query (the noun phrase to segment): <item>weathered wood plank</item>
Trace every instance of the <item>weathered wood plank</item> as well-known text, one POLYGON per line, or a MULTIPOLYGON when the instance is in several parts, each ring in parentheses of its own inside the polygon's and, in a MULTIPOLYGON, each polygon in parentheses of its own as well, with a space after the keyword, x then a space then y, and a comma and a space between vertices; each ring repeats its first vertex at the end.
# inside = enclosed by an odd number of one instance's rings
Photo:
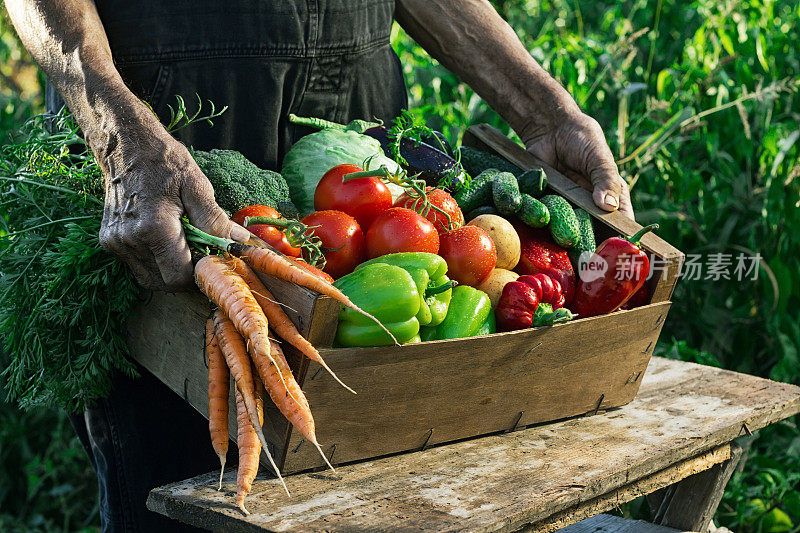
POLYGON ((677 483, 649 495, 648 500, 655 510, 653 522, 681 529, 695 531, 706 531, 721 500, 726 486, 742 455, 742 448, 734 442, 731 446, 731 457, 724 462, 716 465, 708 470, 695 474, 677 483))
MULTIPOLYGON (((589 212, 592 216, 606 226, 607 230, 630 235, 641 229, 640 225, 618 212, 606 212, 595 205, 591 192, 583 188, 525 150, 498 130, 486 124, 478 124, 470 127, 465 134, 463 144, 498 154, 523 169, 536 168, 543 168, 547 175, 550 188, 567 198, 574 204, 589 212)), ((684 260, 684 254, 652 232, 643 237, 641 243, 643 248, 659 257, 659 267, 660 271, 651 287, 652 291, 651 302, 666 301, 670 299, 684 260)), ((602 228, 598 228, 601 235, 605 232, 602 228)))
POLYGON ((152 491, 148 507, 197 526, 232 531, 351 531, 355 530, 512 531, 548 518, 726 444, 743 434, 800 412, 800 387, 694 364, 652 358, 637 398, 628 406, 600 414, 429 449, 340 467, 337 476, 314 473, 287 477, 292 499, 284 497, 276 480, 258 477, 247 506, 254 513, 246 519, 232 506, 235 472, 226 473, 223 492, 214 491, 214 472, 152 491))
POLYGON ((697 456, 681 461, 664 469, 628 484, 622 486, 587 502, 582 502, 569 509, 564 510, 542 521, 525 527, 523 530, 540 533, 553 533, 557 531, 564 531, 564 526, 617 507, 622 504, 666 486, 670 486, 681 481, 694 476, 698 476, 730 459, 731 455, 731 444, 725 444, 697 456))
POLYGON ((601 514, 593 517, 588 518, 559 530, 558 533, 681 533, 679 530, 663 526, 653 524, 640 520, 632 520, 606 514, 601 514))

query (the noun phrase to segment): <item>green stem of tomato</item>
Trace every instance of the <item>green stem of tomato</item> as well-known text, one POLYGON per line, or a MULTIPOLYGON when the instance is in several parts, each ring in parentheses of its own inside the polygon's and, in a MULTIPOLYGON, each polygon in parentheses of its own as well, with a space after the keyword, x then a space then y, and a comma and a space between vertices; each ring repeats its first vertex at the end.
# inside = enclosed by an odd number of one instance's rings
POLYGON ((373 170, 350 173, 343 175, 343 183, 356 179, 371 177, 378 177, 393 180, 397 179, 385 166, 381 166, 380 168, 373 170))

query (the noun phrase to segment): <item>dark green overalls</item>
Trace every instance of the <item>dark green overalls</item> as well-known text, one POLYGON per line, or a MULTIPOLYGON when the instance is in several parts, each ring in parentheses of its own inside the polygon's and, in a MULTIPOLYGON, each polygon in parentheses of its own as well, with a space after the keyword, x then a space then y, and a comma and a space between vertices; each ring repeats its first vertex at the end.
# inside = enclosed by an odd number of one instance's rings
POLYGON ((181 95, 192 106, 196 95, 229 109, 209 127, 203 123, 178 132, 181 142, 199 149, 228 148, 239 150, 261 167, 277 169, 285 152, 298 137, 308 131, 289 125, 287 115, 314 116, 343 123, 357 118, 391 120, 408 104, 401 66, 389 43, 394 10, 394 0, 227 0, 216 2, 200 0, 96 0, 97 8, 109 38, 115 64, 132 91, 150 103, 162 119, 169 118, 168 104, 175 105, 175 95, 181 95))
MULTIPOLYGON (((131 89, 151 104, 163 121, 177 93, 192 103, 196 92, 202 99, 230 107, 210 128, 203 123, 178 132, 183 143, 200 149, 227 148, 239 150, 261 167, 278 169, 284 153, 304 131, 287 123, 289 113, 319 117, 343 123, 357 118, 391 120, 407 103, 401 65, 388 43, 395 9, 393 0, 228 0, 216 2, 203 0, 95 0, 118 69, 131 89)), ((132 380, 116 375, 112 395, 72 420, 99 478, 101 523, 104 531, 182 531, 183 526, 146 510, 145 501, 150 488, 216 469, 220 465, 211 447, 207 422, 178 396, 141 369, 142 378, 132 380)), ((48 110, 61 108, 57 93, 48 88, 48 110)), ((228 465, 236 465, 235 446, 230 446, 228 465)))

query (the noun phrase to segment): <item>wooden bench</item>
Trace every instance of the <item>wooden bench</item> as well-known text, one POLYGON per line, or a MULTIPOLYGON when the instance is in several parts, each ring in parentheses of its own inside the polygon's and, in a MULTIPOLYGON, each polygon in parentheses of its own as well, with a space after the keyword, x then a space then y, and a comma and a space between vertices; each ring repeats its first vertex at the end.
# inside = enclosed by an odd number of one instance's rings
MULTIPOLYGON (((586 416, 339 467, 336 474, 326 471, 292 475, 285 479, 293 497, 287 498, 276 480, 260 474, 247 501, 252 515, 245 518, 234 505, 235 469, 226 473, 222 492, 215 490, 218 474, 214 472, 152 490, 147 507, 172 518, 210 530, 239 531, 383 531, 406 530, 445 531, 512 531, 523 529, 550 533, 613 508, 642 495, 648 495, 659 525, 690 531, 705 530, 721 498, 723 490, 742 452, 735 439, 800 412, 800 387, 715 368, 653 357, 636 400, 624 407, 586 416)), ((612 531, 575 526, 566 532, 612 531)))

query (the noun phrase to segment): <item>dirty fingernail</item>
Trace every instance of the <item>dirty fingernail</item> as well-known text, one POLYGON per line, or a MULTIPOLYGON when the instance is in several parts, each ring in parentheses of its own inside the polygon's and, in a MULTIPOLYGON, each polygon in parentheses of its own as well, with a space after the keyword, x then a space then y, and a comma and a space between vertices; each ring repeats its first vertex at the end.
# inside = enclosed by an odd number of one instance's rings
POLYGON ((616 209, 620 206, 619 205, 617 198, 610 194, 606 194, 604 200, 606 204, 616 209))
POLYGON ((241 226, 237 224, 232 224, 231 234, 231 238, 236 241, 241 242, 247 241, 250 237, 250 232, 241 226))

